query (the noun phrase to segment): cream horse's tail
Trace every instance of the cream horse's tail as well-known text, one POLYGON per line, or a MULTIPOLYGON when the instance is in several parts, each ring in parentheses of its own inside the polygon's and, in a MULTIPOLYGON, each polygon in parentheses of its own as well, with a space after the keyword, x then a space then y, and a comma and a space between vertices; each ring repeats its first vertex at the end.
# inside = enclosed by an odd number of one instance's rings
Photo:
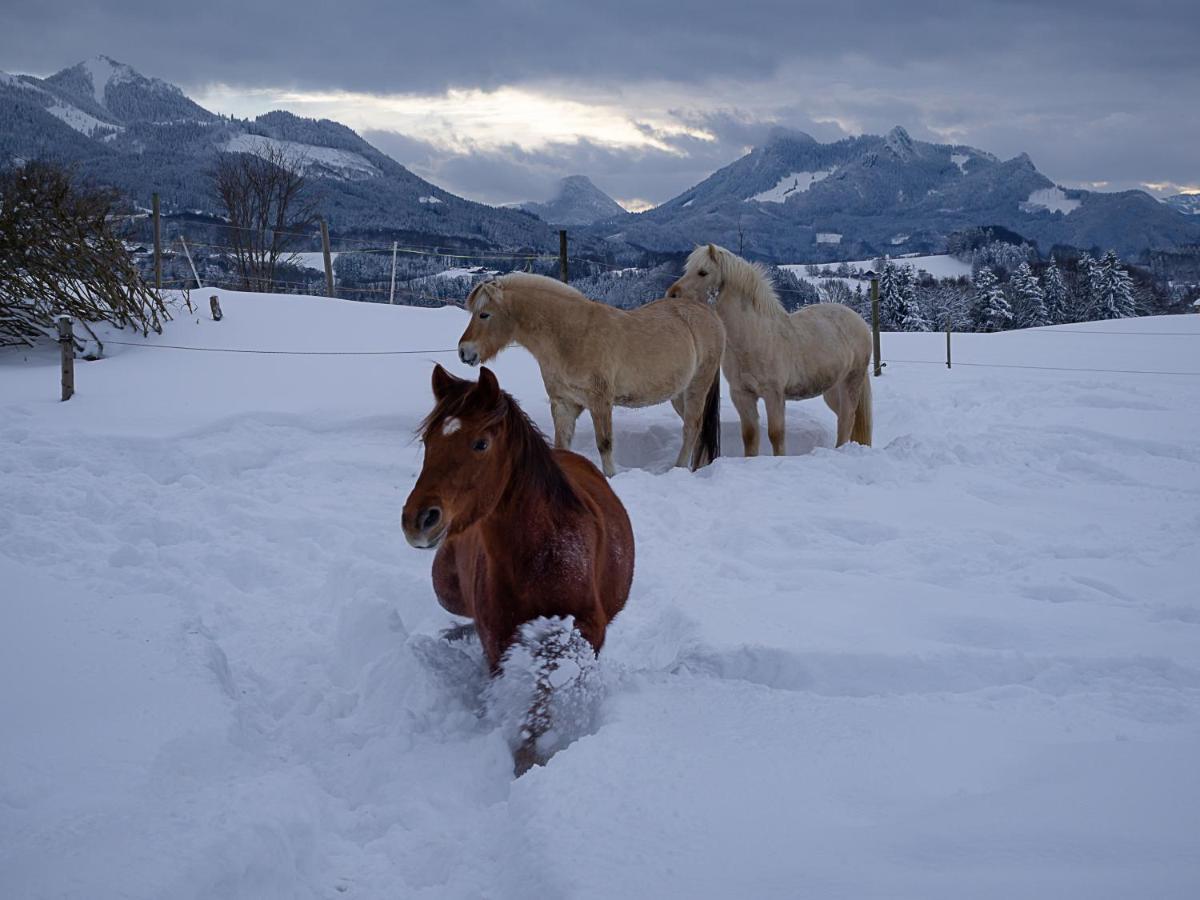
POLYGON ((871 446, 873 425, 871 377, 869 373, 864 372, 860 383, 858 399, 850 440, 865 446, 871 446))
POLYGON ((698 437, 692 454, 691 467, 693 471, 714 461, 720 454, 720 396, 721 372, 719 366, 714 376, 714 380, 707 394, 698 437))

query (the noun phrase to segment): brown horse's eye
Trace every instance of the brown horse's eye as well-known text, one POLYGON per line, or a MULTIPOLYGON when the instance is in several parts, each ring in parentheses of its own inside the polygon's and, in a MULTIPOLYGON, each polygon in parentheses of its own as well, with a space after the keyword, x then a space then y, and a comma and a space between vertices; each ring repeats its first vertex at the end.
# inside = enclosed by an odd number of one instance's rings
POLYGON ((481 312, 477 315, 481 320, 489 318, 491 314, 487 312, 481 312))
POLYGON ((701 277, 706 277, 707 275, 707 271, 702 269, 698 271, 698 275, 701 277))
POLYGON ((487 451, 490 442, 485 438, 480 438, 475 441, 473 445, 473 450, 480 452, 487 451))

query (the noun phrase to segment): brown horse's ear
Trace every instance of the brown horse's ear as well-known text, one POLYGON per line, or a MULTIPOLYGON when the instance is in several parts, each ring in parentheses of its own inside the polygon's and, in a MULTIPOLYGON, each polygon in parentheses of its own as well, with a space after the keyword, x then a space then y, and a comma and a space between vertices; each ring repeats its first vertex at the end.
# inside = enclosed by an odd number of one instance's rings
POLYGON ((455 384, 461 383, 464 380, 452 375, 443 368, 440 364, 436 364, 432 374, 432 387, 435 398, 439 400, 443 399, 455 384))
POLYGON ((714 262, 718 261, 717 250, 716 246, 710 242, 708 245, 708 254, 714 262))
POLYGON ((500 387, 496 376, 490 369, 485 366, 480 369, 480 375, 476 389, 476 399, 484 409, 491 410, 500 406, 502 396, 500 387))

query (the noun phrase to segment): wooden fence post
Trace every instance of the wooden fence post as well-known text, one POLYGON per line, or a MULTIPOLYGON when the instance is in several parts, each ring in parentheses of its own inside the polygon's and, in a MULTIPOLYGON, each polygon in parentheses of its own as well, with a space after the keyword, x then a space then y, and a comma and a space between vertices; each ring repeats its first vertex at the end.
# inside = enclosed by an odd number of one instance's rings
POLYGON ((200 280, 189 250, 183 235, 180 235, 180 241, 193 274, 198 289, 202 289, 203 286, 200 280))
POLYGON ((67 401, 74 395, 74 354, 73 321, 69 315, 61 315, 55 318, 58 329, 61 355, 61 401, 67 401))
POLYGON ((398 242, 393 241, 393 246, 391 280, 391 284, 389 298, 389 304, 394 304, 396 273, 397 258, 398 242))
POLYGON ((880 335, 879 286, 877 277, 872 277, 870 281, 871 309, 872 320, 874 375, 878 377, 882 374, 880 335))
POLYGON ((161 291, 162 283, 162 261, 160 215, 160 200, 158 192, 153 192, 152 198, 153 233, 154 249, 154 265, 155 287, 156 291, 161 291))
POLYGON ((561 280, 565 283, 569 282, 567 230, 559 230, 560 245, 559 254, 561 280))
POLYGON ((219 296, 214 294, 210 296, 210 310, 213 321, 219 321, 224 317, 219 302, 219 296))
POLYGON ((327 225, 323 217, 319 218, 322 242, 324 265, 326 281, 326 296, 331 297, 335 297, 334 288, 334 284, 329 237, 327 225))
POLYGON ((950 322, 947 320, 946 327, 946 365, 949 370, 951 367, 951 329, 950 322))

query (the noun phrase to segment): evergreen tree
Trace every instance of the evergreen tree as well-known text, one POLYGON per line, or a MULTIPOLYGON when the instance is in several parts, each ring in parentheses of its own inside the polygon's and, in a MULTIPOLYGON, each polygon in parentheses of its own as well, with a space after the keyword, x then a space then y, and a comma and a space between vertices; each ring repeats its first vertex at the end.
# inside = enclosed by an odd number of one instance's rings
POLYGON ((1097 319, 1109 319, 1133 316, 1135 312, 1131 277, 1121 266, 1115 251, 1109 249, 1100 264, 1094 267, 1096 284, 1093 296, 1093 316, 1097 319))
POLYGON ((1015 325, 1020 328, 1039 327, 1050 323, 1042 290, 1028 263, 1024 262, 1018 266, 1011 279, 1011 287, 1015 302, 1015 325))
POLYGON ((977 272, 973 282, 974 288, 973 318, 977 329, 984 331, 998 331, 1011 327, 1013 319, 1012 311, 1001 286, 990 268, 984 267, 977 272))
POLYGON ((929 331, 929 324, 922 315, 916 292, 916 274, 912 266, 901 266, 897 274, 899 305, 897 312, 899 330, 912 332, 917 331, 929 331))
POLYGON ((1099 288, 1099 268, 1096 262, 1087 252, 1080 256, 1077 264, 1072 321, 1085 321, 1097 317, 1097 299, 1099 288))
POLYGON ((892 330, 898 328, 900 321, 900 311, 902 303, 900 296, 900 278, 897 266, 885 257, 879 276, 879 315, 881 328, 892 330))
POLYGON ((1066 286, 1063 280, 1061 272, 1052 258, 1050 263, 1043 274, 1042 288, 1048 322, 1052 324, 1059 324, 1069 321, 1068 295, 1066 286))

